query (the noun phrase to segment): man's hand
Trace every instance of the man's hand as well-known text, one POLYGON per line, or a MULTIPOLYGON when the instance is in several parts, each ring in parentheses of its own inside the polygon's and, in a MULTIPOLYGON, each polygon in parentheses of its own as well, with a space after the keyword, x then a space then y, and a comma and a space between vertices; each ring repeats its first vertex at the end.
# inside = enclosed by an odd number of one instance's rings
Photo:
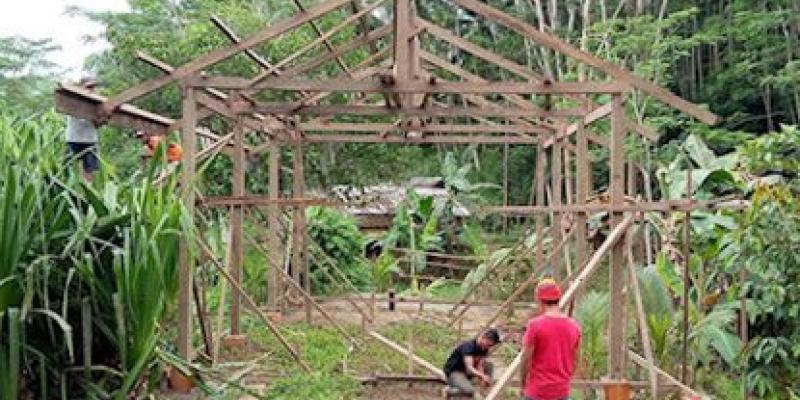
POLYGON ((486 387, 490 387, 491 386, 493 382, 492 378, 487 375, 483 374, 480 378, 482 382, 486 387))
POLYGON ((99 127, 105 125, 110 119, 115 107, 110 107, 110 105, 105 103, 101 105, 101 106, 97 114, 93 120, 95 127, 99 127))

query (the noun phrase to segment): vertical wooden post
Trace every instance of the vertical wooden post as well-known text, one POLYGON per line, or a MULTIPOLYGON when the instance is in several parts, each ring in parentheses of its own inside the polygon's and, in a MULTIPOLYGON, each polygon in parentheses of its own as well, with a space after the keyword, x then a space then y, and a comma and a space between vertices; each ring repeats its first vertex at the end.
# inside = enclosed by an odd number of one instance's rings
MULTIPOLYGON (((283 257, 280 234, 282 225, 280 222, 280 210, 278 206, 270 206, 267 211, 268 215, 268 246, 271 256, 269 262, 271 266, 268 272, 268 290, 267 295, 269 308, 274 311, 280 308, 278 301, 280 295, 283 289, 283 281, 278 270, 283 268, 281 261, 283 257)), ((278 199, 280 196, 280 145, 274 140, 269 143, 268 174, 268 195, 270 199, 278 199)))
MULTIPOLYGON (((552 146, 551 171, 551 179, 552 195, 551 206, 558 207, 562 205, 563 183, 563 142, 557 139, 552 146)), ((551 229, 553 240, 552 244, 560 243, 562 235, 561 227, 562 215, 560 212, 554 212, 553 215, 551 229)), ((556 281, 561 281, 562 277, 562 264, 560 254, 554 254, 553 260, 551 266, 553 272, 553 276, 556 281)))
MULTIPOLYGON (((292 262, 293 278, 311 294, 309 270, 304 255, 306 251, 305 240, 305 209, 301 206, 295 206, 293 216, 293 251, 292 262), (301 283, 301 272, 303 279, 301 283)), ((304 194, 304 161, 302 137, 301 131, 294 132, 295 138, 293 153, 293 197, 296 199, 302 198, 304 194)), ((312 303, 306 300, 305 302, 306 323, 311 323, 312 303)))
MULTIPOLYGON (((230 209, 231 249, 230 263, 228 270, 238 285, 242 286, 242 275, 244 254, 243 241, 243 206, 235 205, 230 209)), ((243 116, 238 116, 235 123, 234 130, 232 182, 232 195, 237 196, 245 196, 245 179, 244 124, 243 116)), ((240 335, 240 319, 241 297, 240 292, 232 291, 231 295, 230 318, 230 335, 240 335)))
MULTIPOLYGON (((181 198, 187 211, 193 220, 194 215, 195 199, 194 188, 196 144, 197 107, 194 89, 182 83, 182 110, 181 143, 183 150, 181 161, 182 165, 181 178, 181 198)), ((186 235, 181 235, 179 245, 179 261, 178 280, 179 284, 178 303, 178 340, 177 347, 179 355, 188 361, 191 357, 192 342, 192 293, 194 265, 195 261, 189 252, 189 246, 186 235)))
POLYGON ((627 170, 627 182, 626 180, 627 188, 627 195, 634 198, 636 197, 636 171, 635 164, 631 161, 626 162, 627 170))
MULTIPOLYGON (((588 200, 590 189, 590 167, 588 151, 588 140, 583 118, 580 118, 576 135, 576 196, 575 200, 578 205, 585 205, 588 200)), ((588 260, 587 221, 587 214, 583 212, 575 213, 576 247, 576 268, 582 268, 588 260)))
MULTIPOLYGON (((415 78, 416 73, 415 69, 418 64, 415 42, 412 38, 413 30, 413 6, 410 0, 394 0, 394 75, 396 82, 401 84, 409 82, 415 78)), ((401 94, 400 98, 404 106, 411 106, 414 98, 414 94, 401 94)))
MULTIPOLYGON (((624 251, 624 240, 619 240, 612 248, 609 260, 609 268, 610 314, 608 339, 609 343, 608 356, 608 373, 610 378, 617 380, 624 378, 625 354, 624 342, 625 304, 623 292, 625 284, 624 251)), ((611 126, 612 130, 610 143, 610 174, 609 187, 611 206, 613 207, 622 205, 624 201, 625 187, 624 176, 625 172, 624 153, 624 138, 626 133, 623 121, 623 100, 621 95, 615 94, 612 99, 613 107, 611 117, 611 126)), ((622 220, 622 212, 612 212, 610 221, 612 226, 617 226, 622 220)))
MULTIPOLYGON (((509 206, 508 181, 508 165, 509 145, 505 144, 503 147, 503 206, 509 206)), ((503 214, 503 230, 504 234, 508 233, 508 214, 503 214)))
MULTIPOLYGON (((536 206, 545 206, 545 192, 544 188, 545 184, 544 180, 546 164, 547 164, 545 147, 540 143, 537 147, 535 171, 535 183, 536 187, 535 196, 536 206)), ((544 229, 544 213, 538 213, 535 215, 536 237, 537 242, 543 241, 544 229)), ((536 250, 535 259, 536 263, 535 268, 539 268, 543 264, 544 260, 543 246, 537 246, 536 250)))

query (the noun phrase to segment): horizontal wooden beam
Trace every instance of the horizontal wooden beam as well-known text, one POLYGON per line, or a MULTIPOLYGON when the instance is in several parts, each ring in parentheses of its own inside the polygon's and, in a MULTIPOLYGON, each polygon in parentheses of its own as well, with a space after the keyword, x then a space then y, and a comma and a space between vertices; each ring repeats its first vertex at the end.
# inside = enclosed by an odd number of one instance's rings
POLYGON ((520 144, 533 145, 539 143, 538 139, 534 137, 512 136, 489 136, 485 135, 467 136, 456 136, 452 135, 436 136, 409 137, 397 136, 387 136, 383 137, 379 135, 355 134, 351 135, 343 134, 306 134, 302 140, 309 143, 365 143, 388 144, 420 145, 427 144, 520 144))
POLYGON ((454 124, 424 124, 420 126, 408 126, 403 124, 377 123, 301 123, 298 128, 304 132, 390 132, 394 131, 401 132, 408 132, 410 131, 428 133, 459 133, 463 134, 470 133, 538 133, 541 129, 533 127, 529 128, 521 125, 490 125, 478 124, 474 125, 454 124))
POLYGON ((483 83, 438 81, 434 82, 414 81, 390 83, 339 78, 323 80, 318 80, 271 77, 253 85, 249 79, 236 77, 225 77, 199 76, 189 80, 188 85, 202 88, 211 87, 224 89, 287 90, 308 91, 382 93, 414 93, 418 94, 431 93, 462 93, 485 94, 501 93, 510 94, 597 94, 618 93, 627 92, 631 88, 624 84, 616 82, 570 82, 536 83, 500 81, 483 83))
POLYGON ((290 199, 281 198, 277 199, 266 196, 260 196, 250 195, 248 196, 208 196, 196 199, 196 205, 204 207, 218 207, 241 206, 253 206, 257 207, 264 206, 320 206, 335 207, 342 206, 342 204, 323 199, 312 198, 290 199))
POLYGON ((347 114, 371 116, 383 115, 425 117, 467 117, 471 116, 511 118, 522 117, 544 117, 561 118, 573 116, 582 116, 583 112, 579 109, 549 110, 532 110, 517 108, 451 107, 432 106, 422 107, 388 107, 384 105, 351 105, 347 104, 331 105, 304 105, 280 103, 258 103, 253 106, 254 111, 265 114, 309 115, 318 116, 330 116, 347 114))
MULTIPOLYGON (((86 120, 92 120, 98 117, 101 105, 106 100, 101 95, 76 86, 61 83, 57 88, 54 95, 55 107, 58 112, 71 115, 86 120)), ((173 119, 149 112, 128 104, 123 104, 112 113, 109 120, 111 124, 135 130, 139 130, 161 135, 168 133, 170 126, 174 123, 173 119)))
POLYGON ((706 201, 684 200, 674 200, 676 201, 646 202, 616 206, 609 204, 599 204, 547 206, 490 206, 478 207, 475 211, 489 213, 496 213, 510 215, 523 215, 558 212, 577 213, 614 212, 681 212, 699 210, 715 210, 719 209, 738 210, 749 207, 749 202, 741 200, 725 201, 706 201))

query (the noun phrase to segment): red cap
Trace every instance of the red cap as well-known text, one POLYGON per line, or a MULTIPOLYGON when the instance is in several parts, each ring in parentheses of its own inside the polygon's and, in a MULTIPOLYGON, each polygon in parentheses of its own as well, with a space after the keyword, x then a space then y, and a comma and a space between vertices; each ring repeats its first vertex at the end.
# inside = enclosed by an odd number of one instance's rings
POLYGON ((561 297, 561 292, 560 288, 556 282, 551 278, 543 278, 538 284, 536 288, 536 296, 537 300, 542 301, 558 301, 561 297))

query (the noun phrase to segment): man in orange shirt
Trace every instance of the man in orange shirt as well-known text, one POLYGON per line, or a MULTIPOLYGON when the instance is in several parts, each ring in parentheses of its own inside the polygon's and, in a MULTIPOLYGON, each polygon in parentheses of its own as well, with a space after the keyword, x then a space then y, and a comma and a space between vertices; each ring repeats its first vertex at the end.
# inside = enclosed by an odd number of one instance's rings
MULTIPOLYGON (((144 145, 144 157, 148 158, 153 156, 157 150, 162 138, 158 135, 152 135, 141 131, 137 132, 136 136, 141 139, 144 145)), ((182 148, 176 143, 168 143, 166 150, 166 158, 169 163, 175 163, 180 162, 182 154, 182 148)))

